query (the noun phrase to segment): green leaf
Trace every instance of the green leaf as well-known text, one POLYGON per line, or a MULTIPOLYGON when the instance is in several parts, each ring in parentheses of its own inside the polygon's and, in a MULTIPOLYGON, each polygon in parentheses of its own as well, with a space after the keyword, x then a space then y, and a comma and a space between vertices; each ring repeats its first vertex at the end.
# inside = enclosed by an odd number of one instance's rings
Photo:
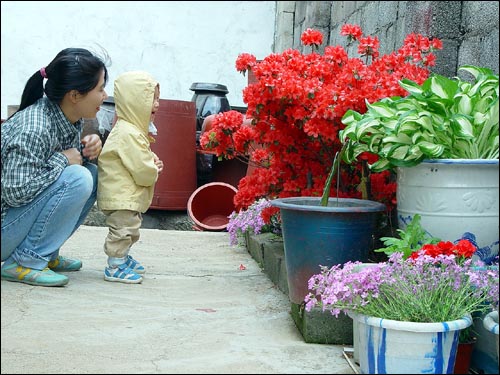
POLYGON ((381 102, 376 102, 372 104, 366 103, 368 109, 371 113, 371 115, 379 117, 392 117, 395 113, 394 109, 392 109, 388 103, 380 101, 381 102))
POLYGON ((441 98, 447 99, 451 99, 453 98, 458 86, 457 82, 449 79, 443 76, 435 74, 430 77, 430 88, 431 92, 441 98))
POLYGON ((412 144, 412 142, 411 138, 408 135, 403 133, 399 133, 398 135, 392 136, 387 136, 383 138, 383 141, 386 143, 394 143, 409 144, 407 145, 412 144))
POLYGON ((404 160, 408 154, 409 146, 405 145, 396 145, 388 152, 387 156, 391 158, 397 159, 404 160))
POLYGON ((341 120, 344 124, 348 125, 355 122, 359 121, 362 117, 363 116, 359 113, 353 110, 349 109, 350 110, 347 110, 341 120))
POLYGON ((415 82, 411 80, 405 78, 401 80, 400 79, 399 84, 400 86, 411 94, 421 94, 423 91, 420 85, 419 85, 415 82))
POLYGON ((490 75, 494 75, 493 71, 491 69, 483 67, 479 67, 471 65, 464 65, 458 68, 459 71, 466 71, 470 73, 477 79, 480 75, 484 75, 488 76, 490 75))
POLYGON ((472 109, 472 105, 471 98, 465 94, 461 94, 455 97, 458 99, 457 104, 457 112, 463 114, 468 115, 471 113, 472 109))
POLYGON ((385 247, 373 250, 376 252, 383 252, 388 256, 396 252, 400 252, 403 253, 403 258, 406 259, 414 252, 420 250, 424 244, 438 243, 441 239, 429 236, 420 224, 421 218, 419 214, 415 214, 410 222, 405 229, 398 229, 397 231, 398 237, 383 237, 379 239, 384 243, 385 247))
POLYGON ((364 135, 369 134, 376 134, 381 132, 381 122, 376 119, 372 119, 368 117, 358 122, 357 125, 355 132, 355 136, 354 139, 361 139, 364 135))
POLYGON ((344 159, 353 161, 363 152, 368 150, 379 157, 378 161, 368 167, 375 172, 396 167, 414 166, 426 158, 498 158, 499 150, 498 144, 499 140, 498 110, 499 78, 491 70, 470 66, 465 66, 460 69, 471 73, 476 81, 472 83, 456 78, 451 79, 434 73, 420 85, 408 79, 403 79, 399 82, 402 88, 409 92, 409 96, 386 98, 374 103, 367 103, 367 111, 363 114, 346 112, 347 126, 341 134, 342 143, 349 143, 344 159))
POLYGON ((379 160, 369 166, 370 170, 376 173, 381 172, 385 170, 389 169, 392 167, 390 162, 388 160, 384 159, 379 159, 379 160))
POLYGON ((429 158, 439 158, 442 154, 445 148, 443 145, 423 141, 418 144, 418 146, 422 153, 426 154, 429 158))
POLYGON ((472 123, 470 117, 465 115, 459 114, 455 114, 450 118, 450 123, 453 128, 453 132, 456 137, 474 138, 473 129, 472 123))

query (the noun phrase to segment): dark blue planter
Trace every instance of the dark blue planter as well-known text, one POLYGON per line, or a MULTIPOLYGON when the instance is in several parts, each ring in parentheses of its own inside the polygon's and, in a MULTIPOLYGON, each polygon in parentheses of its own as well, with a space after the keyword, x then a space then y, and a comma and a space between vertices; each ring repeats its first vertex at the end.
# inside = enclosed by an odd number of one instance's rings
POLYGON ((349 261, 356 261, 367 262, 369 253, 373 246, 374 240, 373 236, 376 231, 378 216, 387 208, 382 203, 366 200, 338 198, 331 198, 327 207, 320 206, 320 197, 294 197, 271 200, 272 205, 280 208, 282 224, 283 238, 290 301, 297 304, 301 304, 308 292, 308 281, 311 276, 320 272, 320 265, 329 267, 349 261))

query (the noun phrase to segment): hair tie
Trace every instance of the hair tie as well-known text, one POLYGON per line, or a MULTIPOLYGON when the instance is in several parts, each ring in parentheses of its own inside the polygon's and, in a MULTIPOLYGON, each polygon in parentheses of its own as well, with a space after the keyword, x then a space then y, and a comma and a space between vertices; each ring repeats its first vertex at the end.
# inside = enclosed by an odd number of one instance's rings
POLYGON ((40 69, 40 73, 42 77, 46 79, 47 77, 46 70, 45 72, 45 67, 43 67, 40 69))

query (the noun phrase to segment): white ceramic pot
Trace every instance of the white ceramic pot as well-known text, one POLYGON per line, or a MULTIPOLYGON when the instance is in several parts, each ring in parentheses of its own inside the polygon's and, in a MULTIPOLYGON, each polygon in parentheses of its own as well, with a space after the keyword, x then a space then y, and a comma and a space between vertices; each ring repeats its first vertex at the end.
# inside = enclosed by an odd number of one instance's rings
POLYGON ((397 169, 397 199, 398 225, 400 229, 404 229, 416 213, 421 214, 421 225, 430 235, 446 241, 454 241, 464 237, 474 240, 479 248, 477 254, 480 259, 485 259, 498 254, 499 234, 499 160, 475 159, 439 159, 425 161, 416 166, 397 169))
MULTIPOLYGON (((357 319, 353 319, 353 315, 349 314, 348 314, 353 320, 353 358, 355 363, 359 364, 359 332, 358 323, 357 319)), ((372 267, 377 265, 377 263, 362 263, 353 270, 357 271, 363 269, 363 268, 372 267)))
POLYGON ((497 357, 497 361, 498 363, 499 353, 499 314, 498 309, 497 311, 493 311, 487 314, 484 318, 483 323, 484 327, 487 331, 492 333, 496 335, 496 343, 497 357))
POLYGON ((470 316, 458 320, 436 323, 425 323, 405 322, 366 316, 358 314, 348 314, 358 322, 359 340, 359 361, 361 373, 366 374, 453 374, 458 344, 458 331, 471 325, 473 320, 470 316))

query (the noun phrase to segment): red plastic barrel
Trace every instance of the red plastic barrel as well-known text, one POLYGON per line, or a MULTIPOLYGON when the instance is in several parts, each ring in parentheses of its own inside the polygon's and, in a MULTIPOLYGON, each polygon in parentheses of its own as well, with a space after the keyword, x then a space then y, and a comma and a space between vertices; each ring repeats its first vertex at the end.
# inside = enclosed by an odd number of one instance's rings
POLYGON ((230 184, 222 182, 212 182, 201 186, 193 192, 188 201, 187 208, 188 215, 193 221, 198 229, 212 231, 222 231, 226 229, 229 221, 228 216, 235 210, 235 206, 233 202, 233 198, 237 192, 236 188, 230 184))
POLYGON ((158 134, 155 138, 156 142, 151 144, 151 148, 164 163, 164 168, 156 183, 152 203, 150 208, 164 210, 185 210, 190 196, 197 187, 196 166, 196 108, 194 102, 186 101, 160 99, 160 106, 155 116, 155 125, 158 130, 158 134))

